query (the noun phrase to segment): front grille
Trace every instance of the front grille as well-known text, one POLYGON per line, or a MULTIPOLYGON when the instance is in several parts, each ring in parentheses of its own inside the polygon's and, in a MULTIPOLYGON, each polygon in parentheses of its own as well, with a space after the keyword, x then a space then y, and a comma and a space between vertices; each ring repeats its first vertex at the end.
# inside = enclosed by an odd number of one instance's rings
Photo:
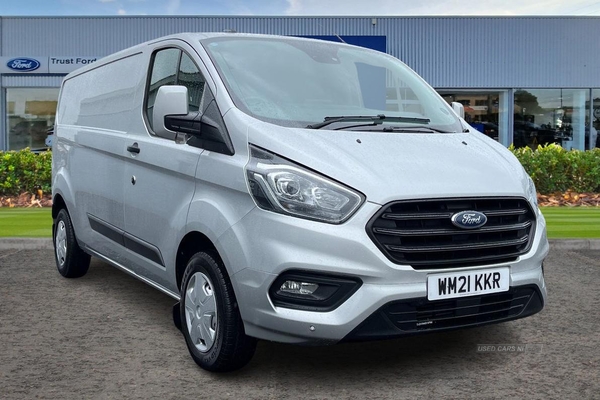
POLYGON ((513 261, 529 250, 536 225, 535 215, 525 198, 456 198, 454 199, 439 199, 393 202, 383 207, 367 224, 367 233, 384 254, 394 263, 411 265, 415 269, 431 269, 461 267, 490 264, 513 261), (452 225, 451 218, 456 212, 472 210, 484 213, 488 222, 481 228, 466 230, 452 225))
POLYGON ((405 332, 432 330, 483 324, 489 322, 512 318, 517 316, 523 312, 536 291, 532 286, 527 287, 515 288, 502 293, 460 298, 438 301, 427 301, 427 299, 418 299, 411 301, 401 301, 389 303, 382 310, 391 323, 397 328, 405 332))

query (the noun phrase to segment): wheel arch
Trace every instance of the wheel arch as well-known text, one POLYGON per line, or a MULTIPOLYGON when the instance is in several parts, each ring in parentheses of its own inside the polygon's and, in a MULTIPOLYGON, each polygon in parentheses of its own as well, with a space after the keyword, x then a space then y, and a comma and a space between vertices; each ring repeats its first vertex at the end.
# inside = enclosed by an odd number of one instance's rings
POLYGON ((68 213, 68 208, 65 201, 60 193, 56 193, 53 198, 52 201, 52 215, 53 221, 57 217, 60 210, 64 208, 68 213))
POLYGON ((54 220, 61 208, 66 208, 70 216, 75 206, 74 192, 69 177, 68 171, 64 168, 61 168, 55 173, 53 169, 52 186, 52 216, 54 220))
MULTIPOLYGON (((181 289, 182 280, 188 262, 193 255, 201 251, 205 251, 214 252, 220 259, 222 262, 222 258, 213 242, 208 237, 202 233, 197 231, 190 231, 182 239, 178 247, 176 256, 175 269, 176 280, 177 288, 181 289)), ((223 271, 227 273, 229 271, 223 271)))

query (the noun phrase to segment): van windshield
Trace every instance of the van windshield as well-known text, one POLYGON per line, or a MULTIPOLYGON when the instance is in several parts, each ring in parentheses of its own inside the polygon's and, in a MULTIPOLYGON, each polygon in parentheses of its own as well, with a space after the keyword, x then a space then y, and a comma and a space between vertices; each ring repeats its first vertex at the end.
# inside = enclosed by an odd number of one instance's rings
MULTIPOLYGON (((416 74, 402 62, 388 55, 370 50, 330 42, 295 38, 239 37, 228 36, 200 40, 211 58, 235 103, 244 112, 261 120, 289 127, 302 127, 311 126, 324 121, 326 117, 345 116, 375 116, 384 114, 387 118, 386 125, 414 124, 414 120, 425 121, 424 126, 436 128, 440 131, 461 132, 462 128, 459 120, 442 98, 416 74)), ((333 129, 339 128, 339 122, 322 128, 333 129)))

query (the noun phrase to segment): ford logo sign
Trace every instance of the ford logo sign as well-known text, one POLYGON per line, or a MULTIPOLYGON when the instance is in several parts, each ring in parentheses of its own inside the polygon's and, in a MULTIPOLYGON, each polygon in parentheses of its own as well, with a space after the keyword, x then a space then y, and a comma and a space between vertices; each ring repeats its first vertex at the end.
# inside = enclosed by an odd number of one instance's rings
POLYGON ((16 58, 9 60, 6 64, 8 68, 15 71, 22 72, 34 71, 40 67, 40 62, 34 59, 28 58, 16 58))
POLYGON ((479 228, 486 224, 487 220, 486 215, 480 212, 476 211, 462 211, 453 215, 451 218, 452 223, 456 226, 463 229, 474 229, 479 228))

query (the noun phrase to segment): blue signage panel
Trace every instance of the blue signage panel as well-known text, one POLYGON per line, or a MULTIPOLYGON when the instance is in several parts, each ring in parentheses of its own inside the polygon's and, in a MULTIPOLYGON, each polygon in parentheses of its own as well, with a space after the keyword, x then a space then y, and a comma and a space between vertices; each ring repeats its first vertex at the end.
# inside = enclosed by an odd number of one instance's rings
POLYGON ((343 36, 328 35, 324 36, 301 36, 301 37, 324 40, 336 42, 340 42, 340 37, 345 43, 349 44, 363 47, 383 52, 386 52, 386 36, 343 36))

